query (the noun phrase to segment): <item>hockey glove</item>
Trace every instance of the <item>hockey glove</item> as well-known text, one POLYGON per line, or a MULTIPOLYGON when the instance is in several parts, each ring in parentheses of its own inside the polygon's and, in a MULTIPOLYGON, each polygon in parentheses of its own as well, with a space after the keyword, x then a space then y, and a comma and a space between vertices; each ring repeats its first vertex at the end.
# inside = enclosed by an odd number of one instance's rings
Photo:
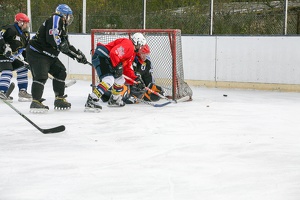
POLYGON ((59 49, 61 52, 66 54, 69 53, 69 45, 67 40, 64 40, 60 43, 59 48, 59 49))
POLYGON ((132 85, 130 88, 130 94, 135 97, 139 99, 142 99, 143 98, 146 91, 147 90, 141 89, 136 87, 136 85, 132 85))
POLYGON ((76 59, 78 63, 87 64, 88 62, 84 54, 83 54, 78 48, 77 55, 76 59))
POLYGON ((118 78, 122 76, 123 72, 123 67, 122 63, 119 63, 116 67, 112 67, 113 69, 113 74, 114 78, 118 78))
POLYGON ((136 87, 142 90, 144 90, 146 86, 145 85, 142 79, 140 74, 137 74, 137 77, 135 81, 137 82, 135 85, 136 87))
POLYGON ((3 47, 4 51, 3 55, 8 58, 10 58, 11 55, 12 57, 12 50, 9 44, 5 44, 3 47))

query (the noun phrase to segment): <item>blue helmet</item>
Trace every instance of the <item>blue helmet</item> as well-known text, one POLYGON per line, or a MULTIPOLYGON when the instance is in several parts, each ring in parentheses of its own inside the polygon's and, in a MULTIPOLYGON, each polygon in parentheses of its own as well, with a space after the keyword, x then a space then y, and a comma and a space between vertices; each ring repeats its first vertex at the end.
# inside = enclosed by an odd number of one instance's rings
POLYGON ((57 14, 60 16, 65 18, 66 20, 66 22, 69 26, 72 23, 73 19, 73 13, 71 9, 68 5, 65 4, 61 4, 57 6, 55 12, 57 14))

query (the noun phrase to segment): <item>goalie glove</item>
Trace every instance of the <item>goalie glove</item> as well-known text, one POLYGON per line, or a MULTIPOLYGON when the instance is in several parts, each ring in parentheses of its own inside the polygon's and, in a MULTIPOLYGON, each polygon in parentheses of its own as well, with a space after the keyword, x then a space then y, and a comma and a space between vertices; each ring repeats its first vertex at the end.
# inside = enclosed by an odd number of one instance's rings
POLYGON ((88 62, 84 54, 78 49, 77 51, 77 55, 76 59, 78 63, 87 64, 88 62))
POLYGON ((12 50, 9 44, 5 44, 3 47, 4 51, 3 54, 6 58, 10 58, 12 55, 12 50))
POLYGON ((135 81, 137 82, 135 85, 136 87, 142 90, 144 90, 146 86, 145 85, 143 80, 142 79, 140 74, 139 73, 135 74, 137 75, 137 77, 135 81))

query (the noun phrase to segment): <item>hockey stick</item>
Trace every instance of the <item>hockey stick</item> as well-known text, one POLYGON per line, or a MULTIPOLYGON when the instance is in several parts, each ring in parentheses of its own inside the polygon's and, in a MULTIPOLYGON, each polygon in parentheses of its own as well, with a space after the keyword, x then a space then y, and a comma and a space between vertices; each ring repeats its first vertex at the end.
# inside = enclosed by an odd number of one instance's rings
POLYGON ((13 91, 15 87, 15 83, 13 82, 11 82, 11 83, 8 88, 8 89, 5 94, 7 98, 10 96, 13 91))
POLYGON ((142 99, 137 99, 137 102, 141 102, 148 105, 155 107, 163 107, 173 102, 169 101, 168 101, 164 103, 159 104, 147 101, 146 101, 142 99))
MULTIPOLYGON (((73 85, 77 82, 75 79, 72 79, 72 80, 66 83, 65 84, 65 88, 67 88, 73 85)), ((52 80, 58 80, 56 81, 65 82, 61 80, 56 78, 49 74, 48 73, 48 78, 52 80)))
POLYGON ((21 116, 27 121, 41 132, 44 134, 56 133, 61 132, 65 130, 65 126, 63 125, 58 126, 53 128, 45 129, 43 129, 41 128, 32 121, 17 109, 10 103, 9 102, 5 100, 0 98, 2 101, 10 107, 21 116))
MULTIPOLYGON (((71 80, 70 82, 66 83, 65 84, 65 88, 67 88, 75 84, 76 82, 76 80, 71 80)), ((23 60, 19 57, 18 56, 14 56, 13 58, 18 60, 22 62, 24 63, 22 64, 29 66, 29 63, 23 60)), ((48 73, 48 78, 52 80, 54 80, 54 79, 61 82, 65 82, 61 80, 56 78, 49 74, 48 73)))

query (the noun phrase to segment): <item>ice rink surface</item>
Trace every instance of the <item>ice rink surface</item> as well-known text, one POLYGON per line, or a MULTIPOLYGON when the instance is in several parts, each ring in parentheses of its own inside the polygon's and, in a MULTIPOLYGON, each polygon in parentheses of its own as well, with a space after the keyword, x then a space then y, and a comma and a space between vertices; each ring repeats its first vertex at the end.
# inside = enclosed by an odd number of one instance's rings
POLYGON ((45 104, 51 108, 47 114, 34 114, 29 112, 29 102, 17 102, 17 88, 13 93, 15 107, 42 128, 49 128, 60 125, 66 125, 66 131, 59 133, 46 135, 41 133, 13 110, 0 101, 0 120, 1 124, 0 145, 0 200, 300 200, 300 94, 283 92, 193 87, 193 101, 168 105, 159 109, 145 104, 127 105, 121 108, 110 108, 103 104, 103 110, 99 113, 87 113, 83 112, 87 95, 91 90, 89 81, 79 81, 71 87, 66 89, 67 100, 72 103, 72 109, 64 112, 53 110, 54 95, 51 87, 52 81, 48 80, 44 91, 45 104))

